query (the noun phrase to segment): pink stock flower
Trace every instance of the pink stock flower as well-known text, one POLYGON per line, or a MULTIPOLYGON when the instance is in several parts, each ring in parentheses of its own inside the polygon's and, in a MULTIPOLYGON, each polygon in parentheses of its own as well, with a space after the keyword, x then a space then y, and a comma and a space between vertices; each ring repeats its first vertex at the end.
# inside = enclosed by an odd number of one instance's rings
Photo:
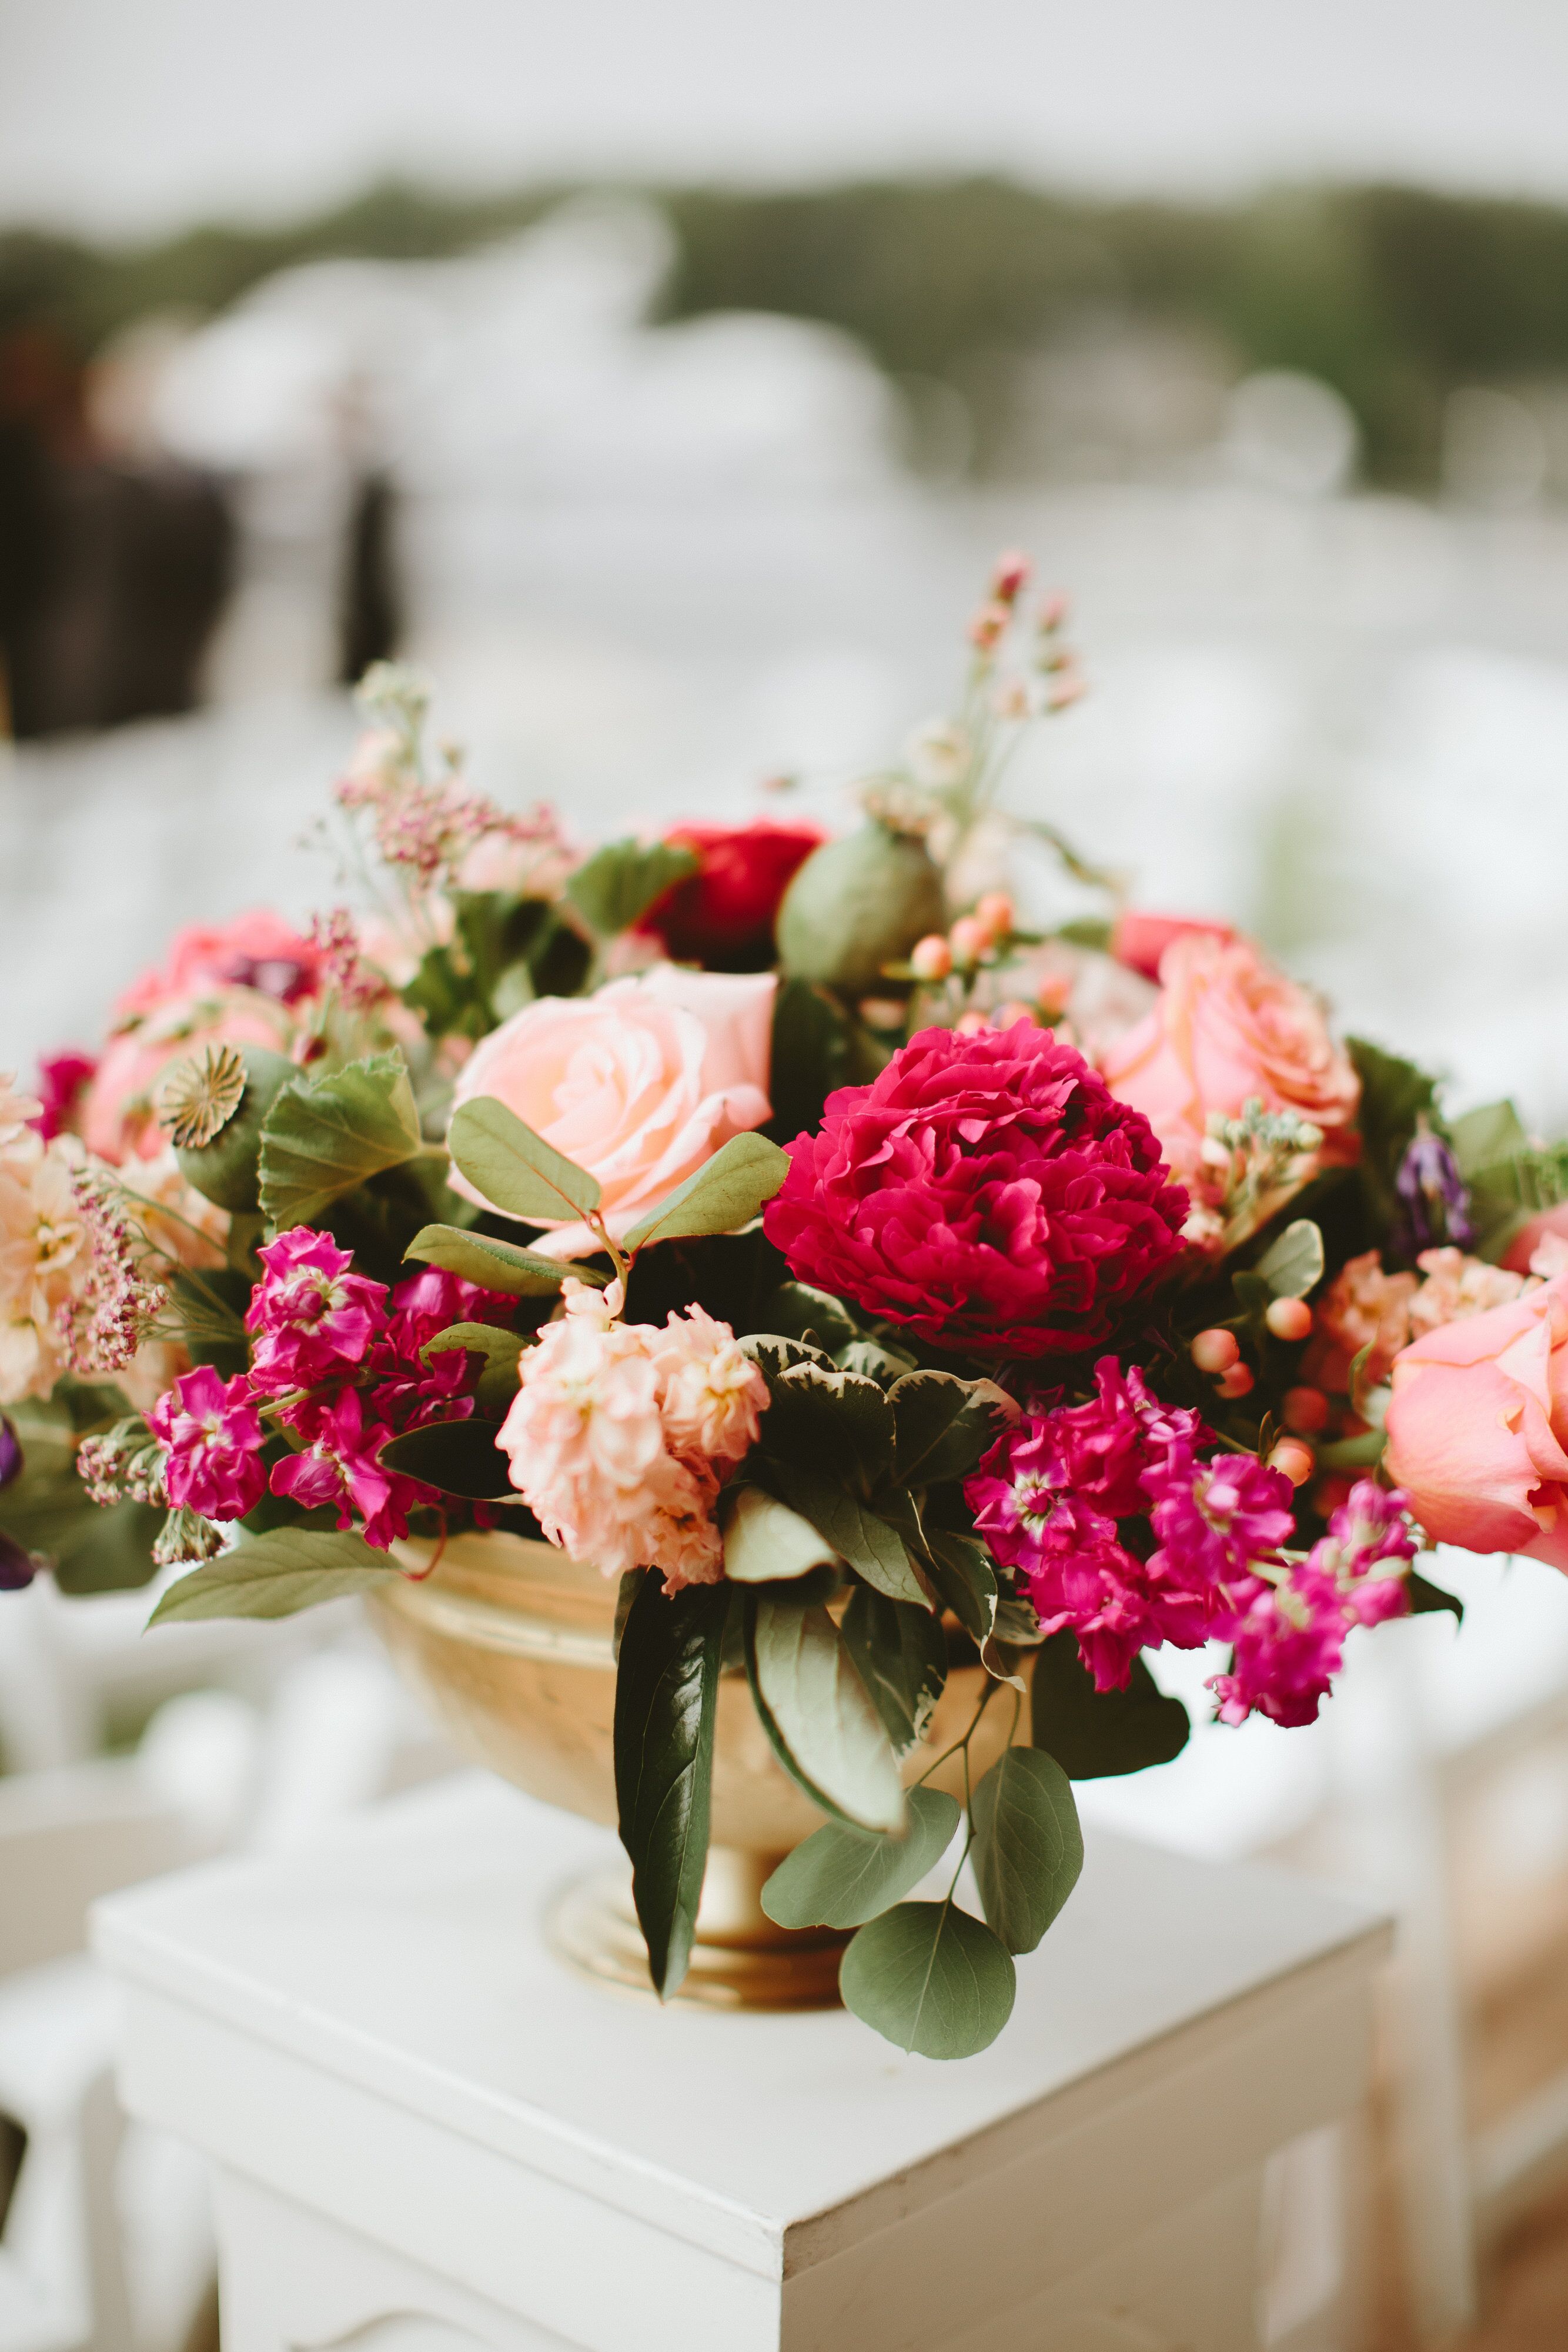
POLYGON ((1293 1488, 1286 1475, 1248 1455, 1222 1453, 1197 1464, 1186 1445, 1176 1445, 1144 1480, 1152 1503, 1150 1517, 1158 1546, 1152 1565, 1165 1564, 1217 1590, 1247 1575, 1253 1562, 1274 1554, 1294 1529, 1293 1488))
POLYGON ((1150 1013, 1105 1049, 1102 1066, 1112 1092, 1146 1115, 1177 1175, 1196 1181, 1201 1173, 1209 1116, 1238 1117, 1255 1099, 1266 1114, 1291 1113, 1321 1131, 1325 1159, 1354 1159, 1358 1146, 1353 1129, 1361 1084, 1346 1052, 1332 1038, 1318 1000, 1274 967, 1249 940, 1191 929, 1168 942, 1160 959, 1161 996, 1150 1013))
POLYGON ((385 1325, 386 1286, 351 1273, 351 1254, 340 1248, 328 1234, 302 1225, 288 1230, 257 1254, 267 1272, 254 1289, 245 1328, 255 1336, 252 1352, 252 1377, 257 1390, 272 1394, 310 1386, 325 1376, 361 1362, 385 1325))
POLYGON ((260 1499, 267 1487, 267 1474, 261 1459, 264 1430, 244 1373, 225 1382, 214 1368, 204 1366, 183 1374, 147 1415, 149 1426, 169 1451, 163 1478, 170 1505, 189 1507, 207 1518, 226 1522, 243 1518, 260 1499))
POLYGON ((1395 1358, 1386 1422, 1388 1474, 1409 1494, 1412 1509, 1432 1539, 1479 1552, 1525 1553, 1568 1570, 1568 1272, 1524 1290, 1514 1301, 1430 1330, 1395 1358))
POLYGON ((1098 1345, 1123 1307, 1178 1259, 1187 1196, 1170 1181, 1147 1120, 1118 1103, 1081 1055, 1044 1030, 1022 1022, 1007 1031, 924 1030, 899 1051, 872 1086, 840 1089, 829 1097, 819 1131, 794 1139, 789 1177, 765 1212, 765 1231, 799 1277, 840 1295, 942 1347, 1030 1358, 1098 1345))
POLYGON ((356 1388, 344 1387, 334 1402, 298 1419, 309 1440, 303 1451, 287 1455, 271 1469, 271 1492, 289 1497, 305 1508, 335 1507, 339 1529, 347 1529, 358 1519, 366 1542, 383 1550, 407 1533, 409 1513, 418 1507, 440 1503, 440 1496, 426 1485, 382 1465, 378 1454, 393 1433, 386 1424, 365 1422, 363 1400, 356 1388))
POLYGON ((1212 1679, 1221 1720, 1237 1725, 1254 1710, 1292 1728, 1313 1721, 1343 1661, 1344 1639, 1354 1625, 1370 1625, 1409 1612, 1408 1567, 1417 1547, 1406 1515, 1408 1496, 1361 1480, 1331 1519, 1328 1532, 1302 1561, 1292 1562, 1276 1578, 1260 1577, 1250 1596, 1239 1595, 1240 1612, 1233 1630, 1234 1655, 1230 1673, 1212 1679))

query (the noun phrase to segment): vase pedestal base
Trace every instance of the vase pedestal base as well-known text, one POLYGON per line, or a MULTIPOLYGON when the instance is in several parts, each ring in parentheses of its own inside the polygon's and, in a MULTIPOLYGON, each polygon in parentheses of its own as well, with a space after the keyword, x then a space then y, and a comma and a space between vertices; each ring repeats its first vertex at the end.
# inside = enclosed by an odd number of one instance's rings
MULTIPOLYGON (((711 2008, 760 2011, 810 2011, 840 2007, 839 1968, 850 1934, 830 1929, 790 1931, 772 1922, 759 1906, 760 1888, 780 1858, 716 1846, 710 1850, 688 1971, 674 1999, 711 2008)), ((552 1948, 580 1972, 601 1983, 653 1997, 644 1940, 636 1918, 629 1871, 612 1866, 569 1886, 547 1914, 547 1935, 552 1948)))

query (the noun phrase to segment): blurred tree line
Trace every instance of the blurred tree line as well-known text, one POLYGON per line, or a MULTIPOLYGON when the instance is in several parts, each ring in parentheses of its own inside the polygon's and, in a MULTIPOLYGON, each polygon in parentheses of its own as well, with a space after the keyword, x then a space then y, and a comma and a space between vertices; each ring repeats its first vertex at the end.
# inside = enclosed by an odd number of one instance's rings
MULTIPOLYGON (((1364 472, 1375 481, 1420 489, 1437 479, 1443 401, 1458 386, 1568 375, 1568 212, 1542 205, 1439 195, 1398 186, 1271 193, 1228 208, 1091 202, 976 179, 859 184, 786 194, 661 189, 679 248, 661 313, 672 320, 719 310, 763 310, 828 322, 857 337, 893 376, 952 386, 975 421, 974 466, 986 472, 1002 449, 1009 371, 1087 321, 1153 322, 1201 334, 1238 377, 1266 367, 1304 370, 1343 394, 1362 427, 1364 472)), ((156 310, 214 312, 277 268, 323 257, 433 258, 462 252, 527 226, 570 191, 550 187, 465 200, 388 184, 330 213, 285 229, 199 228, 141 251, 106 250, 37 231, 0 236, 0 339, 19 326, 43 327, 85 358, 120 327, 156 310)))

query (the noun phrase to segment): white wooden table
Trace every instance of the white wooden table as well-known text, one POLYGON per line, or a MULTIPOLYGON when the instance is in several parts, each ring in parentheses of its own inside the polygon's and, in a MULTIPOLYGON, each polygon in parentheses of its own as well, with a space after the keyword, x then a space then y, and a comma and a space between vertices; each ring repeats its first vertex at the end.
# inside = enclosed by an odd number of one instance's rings
POLYGON ((1236 2352, 1261 2342, 1337 2348, 1351 2342, 1330 2214, 1324 2266, 1324 2131, 1358 2111, 1367 2083, 1373 1984, 1386 1937, 1373 1915, 1307 1884, 1252 1867, 1213 1866, 1092 1832, 1082 1885, 1039 1953, 1022 1962, 1012 2024, 981 2058, 946 2065, 904 2056, 844 2013, 742 2017, 654 2005, 578 1980, 545 1948, 540 1914, 562 1881, 606 1858, 607 1833, 538 1806, 484 1776, 462 1777, 398 1801, 287 1859, 214 1864, 110 1900, 98 1914, 98 1948, 125 1992, 121 2086, 129 2109, 199 2144, 218 2167, 225 2352, 449 2352, 475 2343, 504 2352, 1236 2352), (1263 2211, 1270 2161, 1293 2143, 1310 2160, 1284 2172, 1284 2219, 1265 2278, 1263 2211))

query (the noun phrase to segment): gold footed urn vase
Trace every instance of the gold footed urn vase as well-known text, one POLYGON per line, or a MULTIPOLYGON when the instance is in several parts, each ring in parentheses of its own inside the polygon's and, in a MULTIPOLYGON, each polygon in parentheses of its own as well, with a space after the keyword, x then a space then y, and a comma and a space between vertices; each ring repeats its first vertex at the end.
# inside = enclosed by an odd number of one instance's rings
MULTIPOLYGON (((493 1531, 452 1538, 431 1570, 435 1547, 410 1540, 394 1548, 402 1567, 429 1573, 385 1585, 369 1601, 378 1630, 400 1668, 465 1751, 537 1799, 613 1827, 617 1819, 613 1756, 615 1672, 612 1642, 618 1581, 539 1541, 493 1531)), ((724 1675, 717 1706, 711 1805, 711 1842, 689 1970, 677 1998, 722 2008, 786 2010, 837 2006, 839 1965, 847 1933, 781 1928, 762 1911, 759 1894, 771 1871, 825 1818, 777 1762, 741 1672, 724 1675)), ((555 1949, 588 1976, 624 1989, 653 1991, 627 1865, 567 1888, 556 1903, 547 1928, 555 1949)), ((969 1727, 985 1672, 974 1664, 954 1669, 924 1738, 902 1768, 908 1783, 969 1727)), ((1007 1746, 1012 1708, 997 1706, 984 1716, 972 1743, 971 1777, 977 1780, 1007 1746)), ((930 1780, 963 1800, 963 1759, 955 1755, 930 1780)))

